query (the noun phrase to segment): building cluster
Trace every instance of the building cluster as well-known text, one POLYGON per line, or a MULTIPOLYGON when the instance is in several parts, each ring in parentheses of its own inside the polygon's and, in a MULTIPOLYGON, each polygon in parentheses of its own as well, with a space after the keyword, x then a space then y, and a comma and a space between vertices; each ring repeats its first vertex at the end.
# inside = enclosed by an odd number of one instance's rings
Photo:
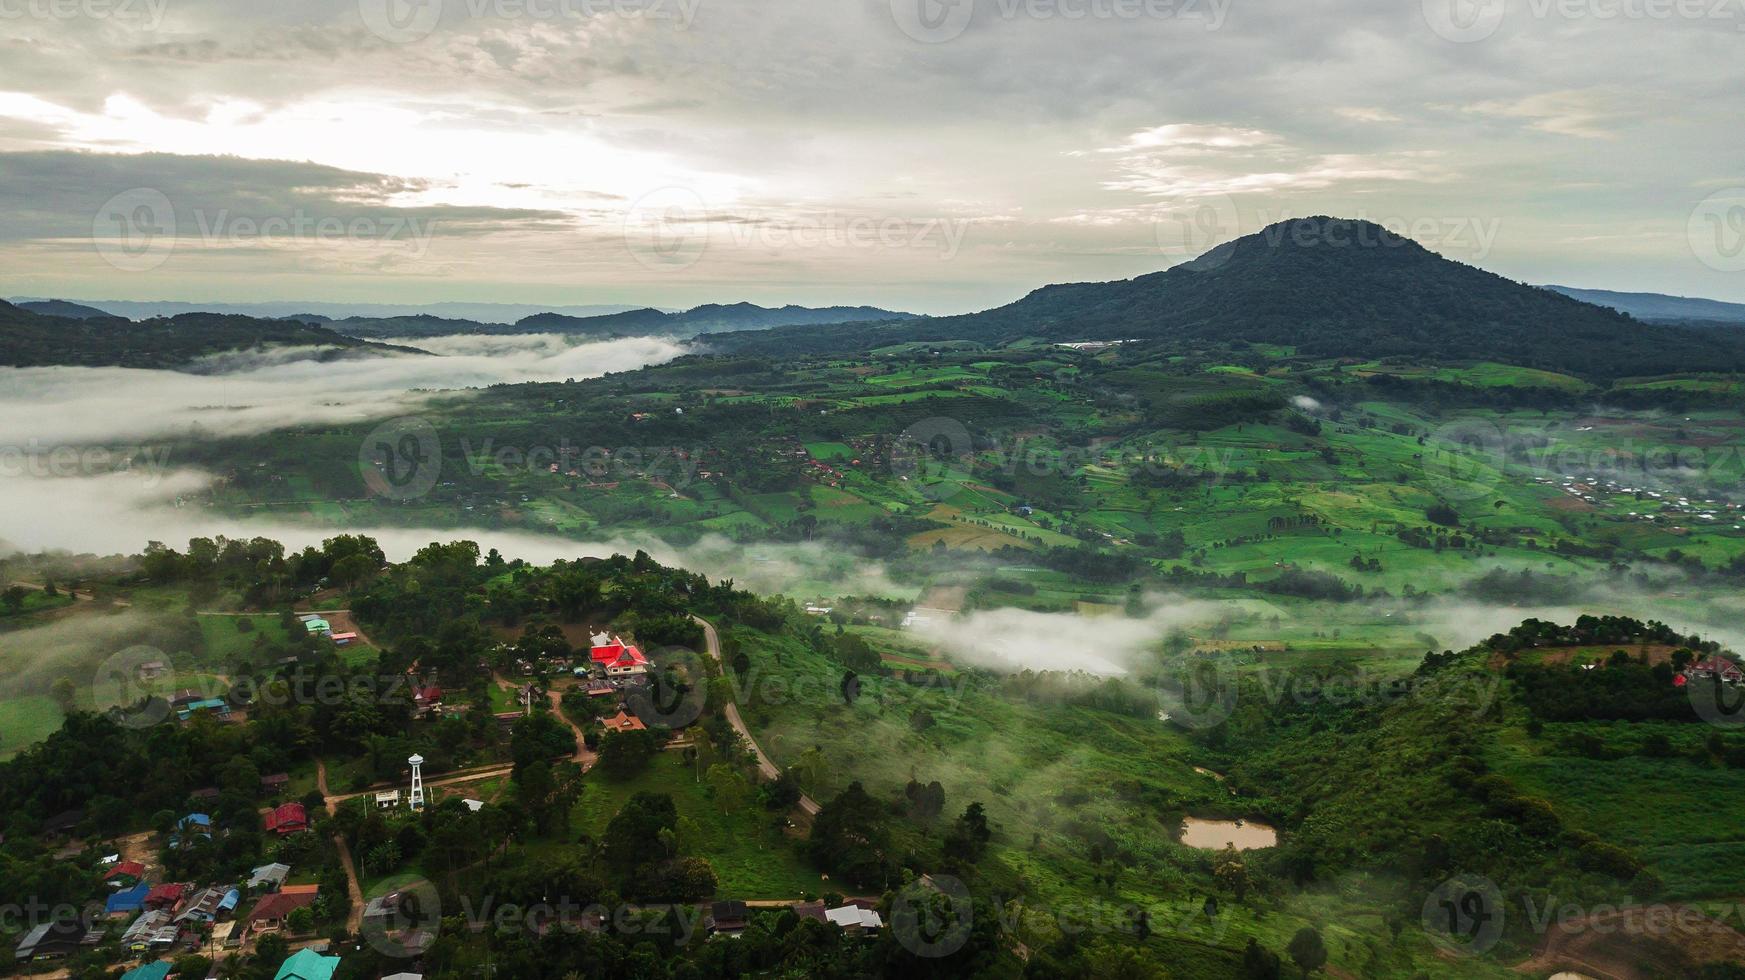
MULTIPOLYGON (((842 906, 831 908, 823 901, 802 902, 789 906, 798 917, 834 925, 850 936, 874 934, 885 926, 873 902, 865 900, 850 900, 842 906)), ((738 937, 749 925, 751 910, 745 901, 717 901, 711 905, 706 923, 710 936, 738 937)))

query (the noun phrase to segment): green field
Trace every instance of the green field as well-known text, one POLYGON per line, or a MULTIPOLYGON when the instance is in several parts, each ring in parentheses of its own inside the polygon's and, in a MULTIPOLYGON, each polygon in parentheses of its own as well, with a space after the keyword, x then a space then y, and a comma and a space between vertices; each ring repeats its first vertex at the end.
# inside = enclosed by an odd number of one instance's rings
POLYGON ((614 781, 597 771, 585 778, 582 796, 575 810, 574 823, 578 831, 597 837, 625 802, 638 791, 670 795, 680 818, 696 828, 696 838, 681 845, 686 853, 708 858, 717 876, 719 897, 745 899, 794 899, 823 893, 828 886, 795 852, 793 844, 780 829, 786 817, 761 810, 754 801, 727 814, 709 795, 705 784, 696 780, 676 751, 660 752, 647 771, 627 781, 614 781))

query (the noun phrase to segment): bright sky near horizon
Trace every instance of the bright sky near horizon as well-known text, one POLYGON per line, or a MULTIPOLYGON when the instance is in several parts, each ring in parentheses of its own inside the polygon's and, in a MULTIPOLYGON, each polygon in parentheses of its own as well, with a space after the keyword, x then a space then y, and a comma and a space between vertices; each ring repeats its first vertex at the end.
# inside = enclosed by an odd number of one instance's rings
POLYGON ((603 0, 0 0, 0 294, 139 299, 437 302, 869 304, 939 314, 996 306, 1047 282, 1123 278, 1155 270, 1278 218, 1326 213, 1374 219, 1447 255, 1524 281, 1745 299, 1745 0, 603 0))

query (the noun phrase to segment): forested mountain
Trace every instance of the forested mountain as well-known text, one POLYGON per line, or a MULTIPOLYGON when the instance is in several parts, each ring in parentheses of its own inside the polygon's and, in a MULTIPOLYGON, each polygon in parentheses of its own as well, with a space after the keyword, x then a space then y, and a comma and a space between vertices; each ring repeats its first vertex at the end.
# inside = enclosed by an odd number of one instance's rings
POLYGON ((18 308, 33 313, 75 319, 126 319, 94 307, 63 300, 24 301, 17 304, 18 308))
POLYGON ((186 314, 136 323, 118 319, 77 319, 41 315, 0 301, 0 366, 26 367, 56 365, 101 366, 170 369, 186 369, 199 357, 223 352, 274 347, 318 347, 328 349, 324 356, 404 350, 358 340, 321 327, 295 322, 216 314, 186 314))
POLYGON ((410 338, 460 334, 493 335, 551 333, 604 338, 661 334, 687 337, 707 333, 764 329, 778 326, 832 324, 909 318, 913 315, 865 307, 810 308, 792 305, 770 309, 745 302, 731 305, 709 304, 679 313, 668 313, 651 307, 593 316, 575 316, 554 312, 544 312, 528 316, 511 325, 423 315, 378 318, 358 317, 336 320, 300 315, 287 318, 307 322, 323 321, 339 332, 359 338, 410 338))
POLYGON ((1279 223, 1216 248, 1191 262, 1132 280, 1047 286, 1007 306, 971 315, 816 332, 787 330, 715 340, 716 347, 739 351, 850 350, 911 341, 1007 342, 1029 337, 1058 342, 1105 339, 1175 342, 1243 341, 1288 346, 1308 355, 1378 357, 1393 355, 1498 361, 1598 377, 1677 371, 1697 366, 1712 370, 1745 369, 1745 338, 1639 322, 1627 316, 1444 258, 1373 223, 1317 217, 1279 223))
POLYGON ((523 319, 515 326, 529 330, 612 335, 632 335, 658 332, 686 336, 703 334, 766 329, 780 326, 821 325, 915 319, 914 315, 867 307, 841 307, 811 308, 794 305, 771 309, 744 302, 733 304, 706 304, 683 312, 670 314, 651 308, 593 317, 572 317, 553 313, 541 314, 523 319))

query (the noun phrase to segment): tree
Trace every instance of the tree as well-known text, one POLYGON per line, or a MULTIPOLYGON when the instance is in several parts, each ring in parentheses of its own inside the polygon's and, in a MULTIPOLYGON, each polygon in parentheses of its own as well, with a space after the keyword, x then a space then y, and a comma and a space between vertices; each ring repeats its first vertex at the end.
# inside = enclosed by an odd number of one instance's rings
POLYGON ((1288 954, 1301 971, 1304 979, 1312 972, 1319 970, 1328 961, 1328 954, 1321 935, 1317 929, 1305 926, 1294 935, 1287 948, 1288 954))
POLYGON ((277 970, 289 954, 288 943, 282 933, 270 932, 261 936, 257 942, 254 961, 269 972, 277 970))
POLYGON ((966 808, 946 837, 945 845, 947 853, 961 855, 969 861, 979 860, 991 838, 992 833, 985 814, 985 809, 980 802, 972 802, 966 808))
POLYGON ((1250 937, 1244 952, 1243 963, 1243 975, 1246 980, 1279 980, 1281 969, 1281 962, 1279 956, 1259 944, 1254 938, 1250 937))
POLYGON ((645 731, 615 731, 606 733, 601 740, 599 751, 599 766, 611 777, 617 779, 628 779, 645 769, 658 750, 652 732, 645 731))
POLYGON ((731 767, 721 764, 715 764, 707 770, 706 783, 713 798, 720 807, 723 814, 731 813, 742 808, 749 793, 750 789, 743 776, 731 767))
POLYGON ((834 875, 858 887, 884 887, 894 872, 893 864, 885 849, 886 828, 883 822, 887 809, 867 793, 857 780, 823 806, 814 821, 807 848, 813 861, 834 875))
POLYGON ((1233 893, 1238 902, 1244 901, 1249 882, 1246 866, 1239 852, 1231 844, 1218 854, 1214 863, 1214 873, 1218 880, 1233 893))

